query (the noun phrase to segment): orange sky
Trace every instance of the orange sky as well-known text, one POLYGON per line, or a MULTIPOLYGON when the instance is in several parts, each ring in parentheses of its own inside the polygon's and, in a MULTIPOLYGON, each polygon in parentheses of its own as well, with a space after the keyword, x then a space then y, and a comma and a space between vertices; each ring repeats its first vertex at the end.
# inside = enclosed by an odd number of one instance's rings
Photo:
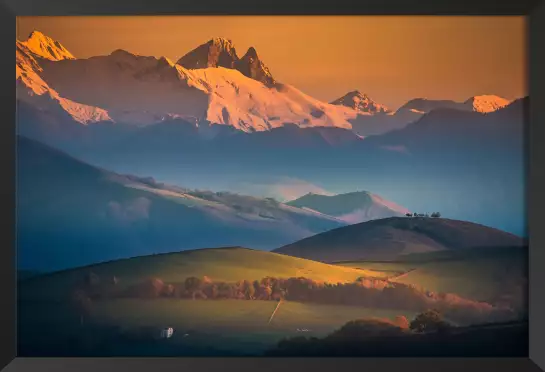
POLYGON ((32 30, 38 30, 59 41, 78 58, 108 54, 119 48, 141 55, 166 56, 175 61, 187 52, 215 36, 231 38, 241 57, 249 46, 254 46, 277 80, 290 84, 321 100, 330 101, 349 91, 357 89, 368 94, 379 103, 395 108, 412 98, 420 97, 462 100, 478 94, 496 94, 512 99, 526 95, 526 70, 525 17, 450 17, 428 16, 411 17, 391 16, 204 16, 117 16, 73 17, 18 17, 18 39, 26 39, 32 30))

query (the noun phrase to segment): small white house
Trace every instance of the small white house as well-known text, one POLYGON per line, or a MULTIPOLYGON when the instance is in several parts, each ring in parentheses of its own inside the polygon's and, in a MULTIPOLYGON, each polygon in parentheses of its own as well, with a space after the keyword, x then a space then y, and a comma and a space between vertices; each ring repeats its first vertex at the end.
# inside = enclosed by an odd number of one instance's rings
POLYGON ((168 327, 161 330, 160 337, 168 339, 168 338, 172 337, 174 331, 172 327, 168 327))

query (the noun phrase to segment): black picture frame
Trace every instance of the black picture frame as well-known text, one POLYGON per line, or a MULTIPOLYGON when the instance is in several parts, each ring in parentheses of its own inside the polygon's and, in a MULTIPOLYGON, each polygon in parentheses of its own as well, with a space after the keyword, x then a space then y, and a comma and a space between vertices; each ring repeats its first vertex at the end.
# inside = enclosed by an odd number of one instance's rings
POLYGON ((2 346, 0 350, 0 367, 7 371, 116 371, 127 370, 194 371, 235 369, 239 371, 270 371, 283 369, 323 371, 348 369, 391 371, 414 369, 422 372, 440 370, 444 372, 457 371, 545 371, 545 293, 541 286, 545 281, 545 232, 540 219, 545 209, 543 194, 545 187, 545 135, 545 19, 545 0, 502 1, 498 0, 361 0, 357 2, 344 0, 310 3, 298 0, 254 1, 240 1, 202 0, 196 1, 156 0, 149 2, 142 0, 120 1, 94 0, 2 0, 0 7, 0 36, 2 50, 11 49, 16 32, 16 17, 27 15, 132 15, 140 14, 199 15, 221 14, 226 15, 357 15, 528 15, 528 84, 531 100, 527 133, 527 211, 529 242, 529 268, 530 272, 529 303, 530 345, 528 358, 515 359, 499 358, 482 359, 450 358, 420 358, 416 359, 394 358, 377 359, 373 358, 311 358, 132 358, 17 358, 16 348, 15 207, 15 131, 16 115, 12 63, 6 58, 0 58, 1 94, 0 104, 1 110, 0 160, 2 167, 1 196, 2 228, 0 250, 0 286, 3 299, 0 314, 2 346))

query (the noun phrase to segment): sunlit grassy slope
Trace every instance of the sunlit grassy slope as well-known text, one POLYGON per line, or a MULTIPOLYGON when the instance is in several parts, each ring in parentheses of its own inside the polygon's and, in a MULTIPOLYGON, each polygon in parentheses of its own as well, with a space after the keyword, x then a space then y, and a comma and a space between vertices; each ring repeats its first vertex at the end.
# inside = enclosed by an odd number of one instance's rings
POLYGON ((283 278, 296 277, 305 277, 315 280, 335 283, 340 282, 351 282, 362 276, 373 276, 373 272, 346 267, 326 264, 269 252, 236 247, 230 248, 204 249, 148 256, 112 261, 95 265, 40 276, 21 282, 19 286, 19 295, 21 299, 51 299, 66 295, 74 283, 83 278, 86 273, 93 272, 101 278, 108 280, 115 276, 119 279, 119 286, 127 286, 152 277, 160 278, 167 283, 180 283, 190 276, 202 277, 206 276, 215 281, 235 282, 241 280, 256 280, 268 276, 283 278))
POLYGON ((525 299, 524 295, 527 282, 527 249, 519 247, 479 248, 456 251, 448 251, 410 255, 403 259, 395 262, 342 262, 337 265, 366 270, 376 270, 391 281, 414 285, 421 288, 436 292, 456 293, 463 297, 483 301, 492 302, 508 300, 522 306, 525 299))
MULTIPOLYGON (((207 276, 216 281, 234 282, 243 279, 253 280, 268 276, 283 277, 302 276, 326 282, 350 282, 361 276, 390 278, 389 280, 412 284, 435 291, 453 292, 465 297, 481 300, 495 301, 506 295, 519 302, 524 301, 521 295, 525 276, 526 251, 522 248, 478 249, 468 252, 421 254, 407 257, 400 262, 350 262, 331 265, 273 253, 236 247, 198 250, 125 259, 31 278, 19 282, 19 337, 22 342, 33 345, 46 345, 51 342, 51 334, 55 334, 55 340, 64 340, 77 336, 79 319, 66 301, 54 301, 65 299, 74 284, 90 271, 105 279, 117 276, 120 286, 126 286, 150 277, 158 277, 169 283, 179 283, 189 276, 207 276)), ((275 344, 282 338, 292 336, 305 336, 322 337, 351 320, 371 317, 392 318, 402 314, 412 320, 414 313, 402 310, 371 309, 354 306, 336 306, 284 301, 269 324, 269 319, 277 305, 276 301, 154 299, 115 299, 92 302, 89 322, 130 329, 141 326, 174 327, 179 345, 210 347, 219 350, 259 353, 275 344)))

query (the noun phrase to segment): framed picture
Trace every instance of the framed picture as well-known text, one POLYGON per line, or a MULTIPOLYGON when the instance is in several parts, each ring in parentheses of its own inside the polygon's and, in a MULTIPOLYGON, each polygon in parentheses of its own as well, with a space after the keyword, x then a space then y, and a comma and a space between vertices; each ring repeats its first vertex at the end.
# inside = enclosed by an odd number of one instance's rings
POLYGON ((310 368, 329 370, 337 368, 448 370, 545 370, 543 351, 543 299, 538 288, 545 261, 540 218, 544 163, 538 157, 544 136, 542 71, 545 5, 540 2, 451 4, 374 2, 320 4, 310 8, 300 2, 259 4, 201 2, 197 4, 68 2, 40 3, 29 1, 5 2, 4 48, 16 38, 16 86, 9 85, 5 58, 4 151, 6 229, 2 262, 7 305, 4 310, 5 370, 225 369, 310 368))

